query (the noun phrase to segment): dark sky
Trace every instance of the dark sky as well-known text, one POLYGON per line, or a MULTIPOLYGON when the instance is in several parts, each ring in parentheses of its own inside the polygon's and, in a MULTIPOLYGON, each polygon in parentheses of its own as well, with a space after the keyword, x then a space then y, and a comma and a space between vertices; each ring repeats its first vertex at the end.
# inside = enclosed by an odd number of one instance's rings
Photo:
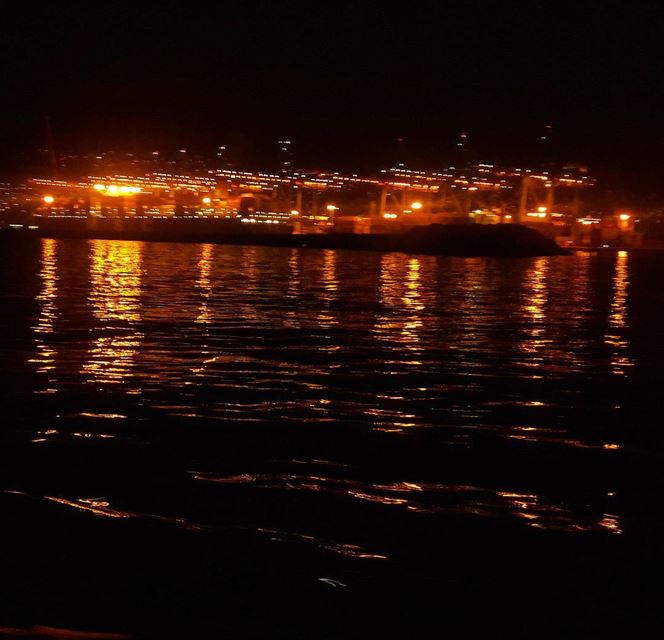
POLYGON ((52 3, 5 11, 0 42, 2 83, 1 154, 11 162, 17 152, 43 144, 42 114, 50 113, 58 151, 182 147, 204 150, 225 142, 236 157, 247 162, 266 160, 273 139, 292 136, 299 165, 346 169, 384 166, 397 138, 402 136, 413 163, 434 167, 444 162, 459 131, 468 131, 477 160, 528 162, 543 125, 554 124, 555 152, 560 160, 584 161, 605 180, 646 189, 657 187, 663 149, 664 77, 663 22, 656 2, 573 2, 441 0, 437 2, 368 3, 282 2, 186 3, 52 3))

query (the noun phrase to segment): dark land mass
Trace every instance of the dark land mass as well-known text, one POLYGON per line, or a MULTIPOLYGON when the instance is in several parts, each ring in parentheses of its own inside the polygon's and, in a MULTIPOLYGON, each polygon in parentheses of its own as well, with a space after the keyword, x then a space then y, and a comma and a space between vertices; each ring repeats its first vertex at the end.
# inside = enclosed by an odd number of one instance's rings
MULTIPOLYGON (((564 255, 568 253, 555 242, 535 230, 516 224, 489 225, 451 224, 436 224, 414 228, 403 233, 379 234, 330 233, 324 234, 250 233, 244 230, 238 230, 236 223, 227 224, 220 230, 218 225, 212 225, 204 221, 161 221, 159 228, 143 229, 139 225, 125 224, 121 231, 110 227, 90 229, 77 220, 56 220, 54 224, 50 221, 34 231, 22 230, 26 234, 55 238, 87 238, 120 240, 200 242, 219 244, 231 244, 328 249, 344 249, 410 253, 449 256, 526 257, 564 255)), ((7 230, 6 233, 17 233, 21 230, 7 230)))

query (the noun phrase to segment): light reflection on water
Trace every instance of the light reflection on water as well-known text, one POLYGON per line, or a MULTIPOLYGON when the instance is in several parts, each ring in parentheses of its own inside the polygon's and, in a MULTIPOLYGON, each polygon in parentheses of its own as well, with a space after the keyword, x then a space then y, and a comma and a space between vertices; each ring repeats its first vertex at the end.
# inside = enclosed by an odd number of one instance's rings
POLYGON ((398 254, 384 254, 381 260, 379 293, 383 313, 377 315, 374 330, 378 339, 386 342, 389 348, 395 346, 395 337, 402 347, 411 352, 418 352, 418 339, 417 329, 421 327, 421 321, 417 314, 423 308, 419 299, 419 272, 420 262, 415 258, 410 262, 406 262, 398 254))
POLYGON ((322 263, 320 273, 320 287, 319 291, 320 303, 320 310, 317 316, 316 321, 317 326, 323 329, 329 329, 336 325, 338 321, 336 317, 335 308, 335 304, 338 293, 338 284, 336 270, 337 252, 330 250, 323 250, 320 254, 322 257, 322 263))
POLYGON ((141 261, 142 243, 92 240, 90 244, 90 291, 88 299, 93 316, 97 321, 94 331, 99 334, 90 346, 88 360, 82 368, 88 382, 106 384, 120 384, 131 376, 143 335, 136 327, 141 319, 140 297, 141 293, 141 261))
POLYGON ((198 278, 195 285, 200 294, 200 302, 199 311, 196 320, 197 323, 206 325, 212 323, 212 318, 209 305, 209 299, 212 294, 212 285, 210 277, 213 263, 213 259, 214 245, 206 244, 200 245, 201 252, 198 264, 199 271, 198 278))
POLYGON ((421 299, 421 284, 420 280, 421 276, 421 264, 419 259, 415 258, 410 258, 407 263, 407 271, 406 276, 405 291, 402 298, 405 313, 408 317, 404 324, 402 332, 404 346, 415 352, 419 351, 420 335, 423 324, 422 318, 420 312, 424 310, 424 305, 421 299))
MULTIPOLYGON (((312 449, 303 457, 318 460, 330 455, 310 441, 312 429, 337 429, 339 441, 334 446, 338 476, 250 473, 253 490, 298 488, 314 495, 331 494, 410 512, 457 513, 489 518, 516 518, 528 527, 620 533, 624 526, 605 502, 611 487, 594 486, 590 510, 585 488, 563 489, 554 477, 543 478, 536 488, 524 462, 531 455, 554 456, 564 467, 572 451, 608 465, 622 450, 618 438, 575 416, 587 384, 617 384, 634 365, 629 326, 630 257, 618 252, 612 270, 592 275, 592 256, 505 261, 311 250, 91 241, 85 245, 44 239, 41 254, 39 307, 29 364, 54 390, 106 388, 105 402, 121 402, 128 422, 148 431, 152 440, 169 437, 187 446, 198 479, 219 480, 236 459, 210 456, 196 440, 196 429, 227 430, 243 426, 251 443, 251 428, 274 429, 279 451, 245 454, 251 468, 271 465, 289 441, 312 449), (358 461, 351 432, 377 444, 402 447, 408 466, 358 461), (460 451, 477 452, 478 466, 494 470, 476 481, 455 464, 455 455, 460 451), (72 366, 77 350, 66 348, 67 335, 85 336, 82 363, 72 366), (510 457, 514 464, 508 476, 486 451, 510 457), (593 289, 603 282, 612 290, 608 311, 593 289), (448 465, 431 462, 431 447, 448 465), (170 432, 160 435, 161 420, 168 421, 170 432), (86 272, 86 279, 71 279, 71 272, 86 272), (447 490, 455 486, 473 486, 472 490, 447 490)), ((102 407, 96 411, 89 393, 77 421, 111 413, 102 407)), ((610 418, 614 403, 609 399, 597 410, 610 418)), ((96 446, 104 447, 107 439, 96 439, 96 446)), ((88 433, 77 422, 76 433, 88 433)), ((61 437, 67 426, 53 432, 61 437)))
POLYGON ((530 357, 524 362, 528 366, 535 368, 540 367, 544 359, 542 352, 547 346, 549 342, 547 338, 547 319, 546 307, 548 296, 548 262, 546 258, 538 258, 533 261, 532 267, 527 271, 524 284, 524 291, 523 314, 527 321, 526 328, 526 336, 522 344, 522 348, 530 357))
POLYGON ((42 243, 41 266, 40 274, 41 284, 41 290, 37 298, 40 303, 40 310, 37 324, 33 328, 35 335, 36 357, 30 361, 37 365, 37 373, 45 374, 53 370, 57 354, 54 346, 48 345, 48 335, 54 332, 54 325, 57 315, 58 281, 57 256, 57 241, 50 239, 44 239, 42 243))
POLYGON ((629 343, 625 337, 625 332, 628 327, 627 310, 629 278, 629 255, 627 251, 620 251, 616 253, 615 272, 613 279, 613 293, 609 317, 609 330, 605 336, 605 342, 612 350, 612 356, 611 360, 612 370, 615 375, 626 375, 629 367, 633 364, 626 352, 629 348, 629 343))

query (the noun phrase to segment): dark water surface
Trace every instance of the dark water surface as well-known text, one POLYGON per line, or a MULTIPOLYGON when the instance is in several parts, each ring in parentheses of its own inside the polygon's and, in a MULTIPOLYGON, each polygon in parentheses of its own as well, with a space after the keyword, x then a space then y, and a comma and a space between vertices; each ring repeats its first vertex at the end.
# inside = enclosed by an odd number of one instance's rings
POLYGON ((664 341, 664 255, 627 253, 513 260, 444 258, 343 251, 104 241, 43 240, 30 245, 3 242, 0 275, 3 425, 1 430, 0 505, 3 517, 1 626, 26 628, 36 624, 143 636, 297 638, 462 636, 454 629, 463 624, 465 637, 605 637, 609 631, 659 629, 663 483, 662 397, 664 341))

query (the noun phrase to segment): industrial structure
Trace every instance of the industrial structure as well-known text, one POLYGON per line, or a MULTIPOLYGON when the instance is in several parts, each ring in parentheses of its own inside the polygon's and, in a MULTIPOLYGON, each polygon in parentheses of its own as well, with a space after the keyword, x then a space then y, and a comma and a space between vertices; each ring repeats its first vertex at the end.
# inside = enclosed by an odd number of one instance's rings
MULTIPOLYGON (((400 164, 370 176, 324 171, 295 171, 290 139, 279 140, 280 162, 278 172, 242 171, 227 167, 224 147, 219 146, 215 168, 183 171, 102 172, 75 180, 35 177, 22 186, 20 201, 34 226, 63 229, 70 225, 93 229, 152 229, 153 225, 203 229, 239 229, 252 233, 399 233, 416 226, 443 223, 489 224, 516 223, 532 226, 568 245, 600 245, 617 237, 638 245, 632 212, 621 212, 609 223, 586 212, 586 193, 595 183, 584 168, 572 166, 548 170, 480 164, 451 167, 439 172, 412 170, 400 164)), ((462 153, 467 140, 463 133, 458 142, 462 153)))
MULTIPOLYGON (((397 167, 381 171, 375 178, 329 172, 308 173, 288 171, 291 159, 283 162, 280 173, 249 172, 225 169, 183 174, 157 172, 140 175, 95 175, 76 181, 37 178, 29 181, 42 199, 39 205, 41 215, 69 214, 99 216, 117 216, 186 215, 252 218, 259 222, 279 223, 296 218, 319 227, 351 225, 356 232, 375 227, 385 231, 413 225, 464 219, 487 223, 540 221, 553 222, 566 214, 579 216, 581 212, 581 191, 594 184, 582 169, 569 168, 556 175, 522 168, 505 168, 481 164, 465 169, 450 168, 440 173, 420 171, 397 167), (327 222, 319 226, 313 222, 327 222)), ((288 141, 284 141, 284 152, 289 159, 288 141)))

